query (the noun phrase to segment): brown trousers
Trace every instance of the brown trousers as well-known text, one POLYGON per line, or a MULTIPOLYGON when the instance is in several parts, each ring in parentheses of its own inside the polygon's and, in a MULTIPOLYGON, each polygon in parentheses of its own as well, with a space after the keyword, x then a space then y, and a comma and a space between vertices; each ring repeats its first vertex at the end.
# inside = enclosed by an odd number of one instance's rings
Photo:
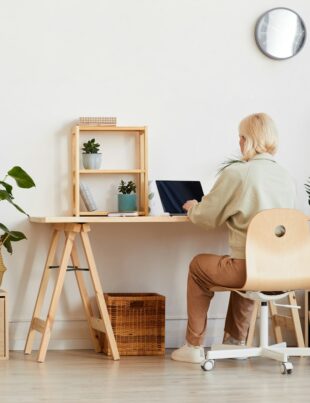
MULTIPOLYGON (((186 339, 190 344, 195 346, 203 344, 207 323, 207 314, 211 300, 215 293, 209 289, 215 286, 234 288, 242 287, 246 279, 246 264, 244 259, 233 259, 228 256, 221 256, 209 254, 200 254, 195 257, 190 264, 188 277, 187 294, 188 324, 187 326, 186 339)), ((242 297, 235 292, 231 292, 225 324, 225 332, 229 333, 232 337, 240 341, 246 340, 252 312, 254 305, 254 301, 242 297)))

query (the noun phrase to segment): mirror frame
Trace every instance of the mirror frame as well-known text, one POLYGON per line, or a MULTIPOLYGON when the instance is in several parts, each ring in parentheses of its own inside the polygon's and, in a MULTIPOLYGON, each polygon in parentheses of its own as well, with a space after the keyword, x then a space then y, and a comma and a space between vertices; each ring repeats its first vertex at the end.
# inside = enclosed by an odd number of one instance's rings
POLYGON ((277 7, 270 9, 263 13, 258 19, 255 25, 255 41, 260 51, 266 56, 272 59, 277 60, 286 60, 291 58, 295 56, 301 51, 305 44, 307 37, 307 30, 304 22, 300 15, 295 11, 289 8, 285 7, 277 7), (304 29, 304 38, 302 43, 300 47, 297 52, 290 56, 286 57, 277 57, 269 53, 265 50, 262 47, 259 41, 258 34, 258 27, 261 22, 261 21, 266 15, 267 14, 275 10, 285 10, 289 11, 293 13, 297 16, 301 23, 304 29))

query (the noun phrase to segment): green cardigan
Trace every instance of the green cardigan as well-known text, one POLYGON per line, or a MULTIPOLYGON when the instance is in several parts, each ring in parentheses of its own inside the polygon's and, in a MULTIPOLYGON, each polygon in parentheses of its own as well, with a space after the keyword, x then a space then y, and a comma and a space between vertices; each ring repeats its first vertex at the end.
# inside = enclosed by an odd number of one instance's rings
POLYGON ((234 163, 223 170, 220 176, 211 190, 207 195, 202 198, 201 202, 191 208, 188 212, 190 221, 206 229, 211 229, 226 223, 229 231, 229 237, 230 255, 232 258, 245 259, 245 246, 247 229, 251 219, 255 215, 261 210, 273 208, 295 208, 296 192, 295 184, 289 174, 280 166, 276 163, 270 154, 265 153, 257 155, 247 162, 234 163))

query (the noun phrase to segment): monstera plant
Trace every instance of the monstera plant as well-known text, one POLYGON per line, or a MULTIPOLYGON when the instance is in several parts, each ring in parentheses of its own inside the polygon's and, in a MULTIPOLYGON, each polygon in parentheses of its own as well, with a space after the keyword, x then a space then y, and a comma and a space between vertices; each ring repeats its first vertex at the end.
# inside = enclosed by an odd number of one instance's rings
MULTIPOLYGON (((24 210, 15 203, 13 195, 13 186, 7 180, 14 179, 17 186, 21 188, 30 188, 36 186, 33 180, 20 166, 15 166, 9 170, 2 181, 0 181, 0 201, 6 201, 16 208, 20 213, 27 214, 24 210)), ((2 249, 4 246, 11 255, 13 251, 12 242, 16 242, 26 238, 25 234, 19 231, 12 231, 4 224, 0 222, 0 286, 1 284, 3 275, 6 269, 3 262, 2 253, 2 249)))

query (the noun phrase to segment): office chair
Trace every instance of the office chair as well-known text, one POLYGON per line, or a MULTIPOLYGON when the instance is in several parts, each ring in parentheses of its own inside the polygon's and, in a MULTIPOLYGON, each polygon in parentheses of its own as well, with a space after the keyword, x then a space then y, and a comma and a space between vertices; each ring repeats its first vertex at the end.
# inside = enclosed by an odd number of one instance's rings
MULTIPOLYGON (((268 345, 268 301, 273 301, 286 297, 289 291, 301 289, 303 290, 310 289, 310 235, 308 223, 309 218, 299 211, 292 209, 278 209, 263 210, 255 216, 250 223, 247 234, 246 247, 246 264, 247 276, 246 281, 242 289, 232 291, 237 292, 244 297, 260 301, 261 306, 260 323, 260 347, 237 346, 224 344, 220 345, 213 345, 206 355, 206 359, 201 366, 203 370, 208 371, 212 370, 217 359, 254 357, 262 356, 281 362, 281 374, 291 374, 294 366, 288 361, 289 356, 310 356, 310 348, 303 348, 287 347, 285 342, 272 345, 268 345)), ((212 291, 224 291, 223 287, 215 287, 212 291)))

